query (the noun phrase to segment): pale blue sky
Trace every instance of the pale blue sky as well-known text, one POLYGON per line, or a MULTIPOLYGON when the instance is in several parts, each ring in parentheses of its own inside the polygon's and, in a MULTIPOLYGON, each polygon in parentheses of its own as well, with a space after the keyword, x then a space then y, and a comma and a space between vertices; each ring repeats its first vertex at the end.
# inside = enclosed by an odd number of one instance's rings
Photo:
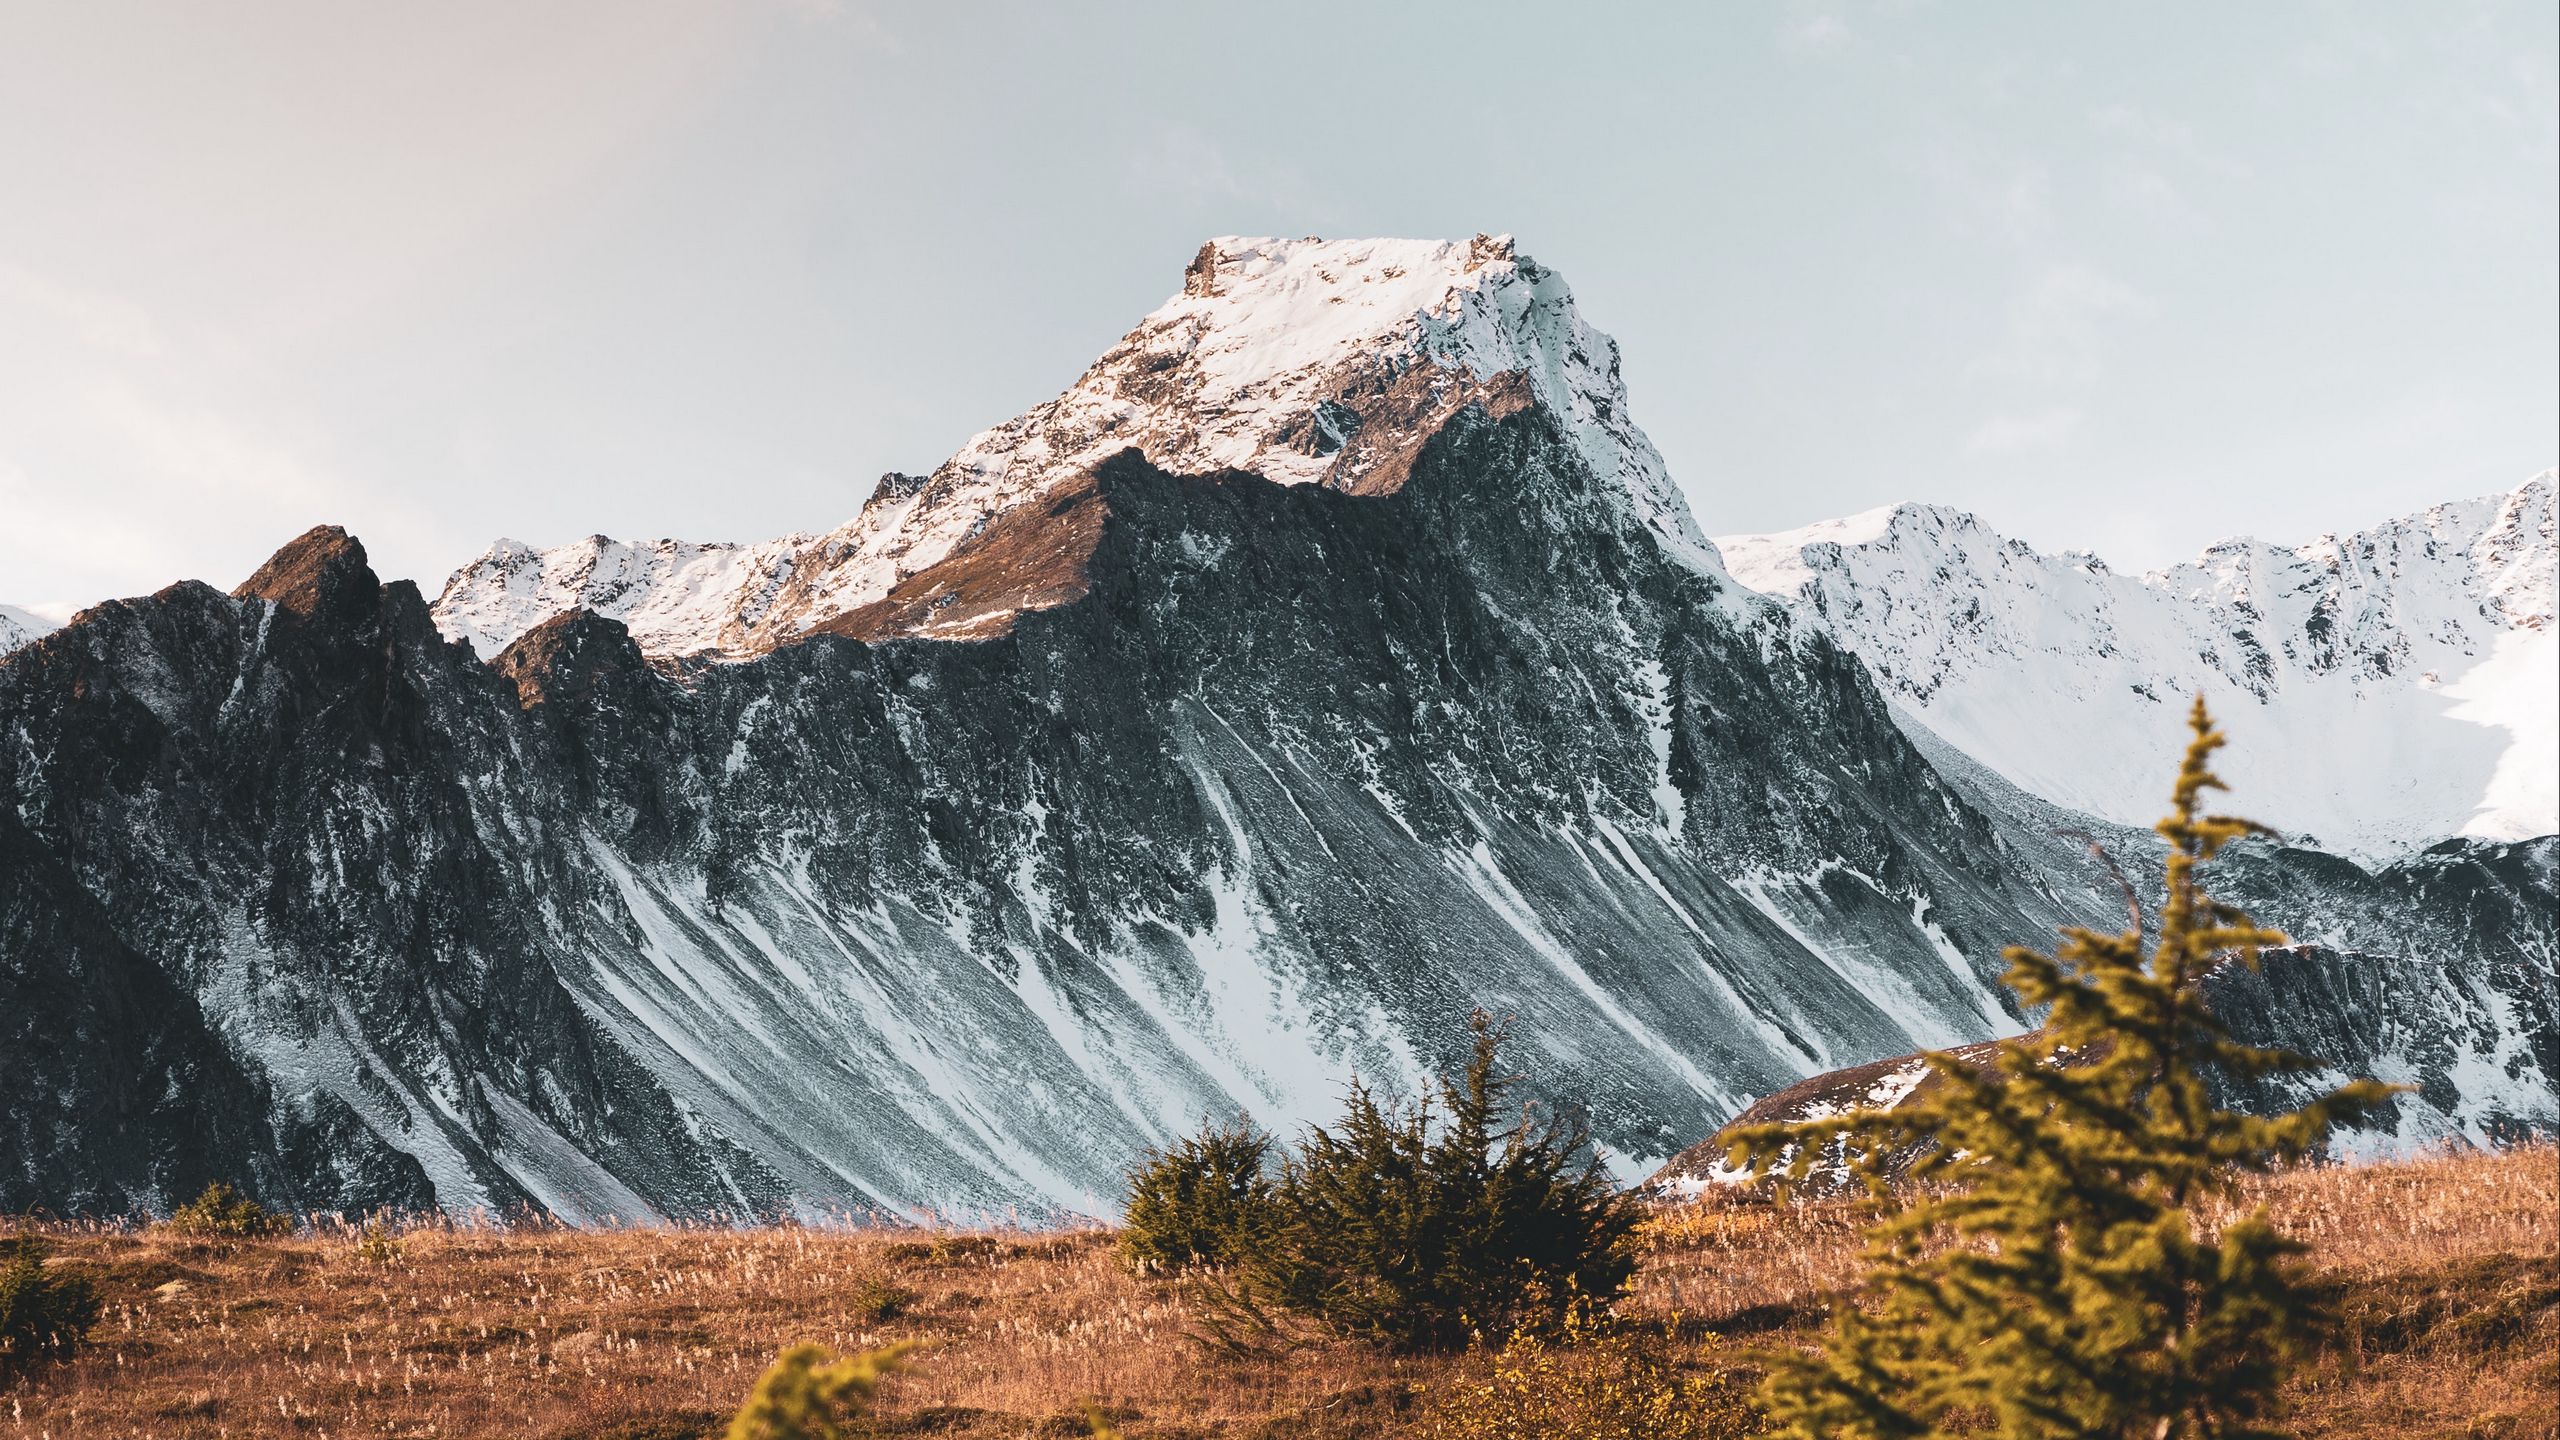
POLYGON ((2560 452, 2560 148, 2552 4, 1796 4, 1638 7, 1274 5, 945 6, 633 0, 524 5, 0 3, 0 600, 85 601, 192 575, 230 585, 285 537, 324 519, 356 528, 386 571, 435 585, 497 534, 550 544, 588 533, 746 539, 843 521, 882 469, 929 467, 978 430, 1050 395, 1166 294, 1207 234, 1516 234, 1623 344, 1634 403, 1711 534, 1778 528, 1910 497, 1958 504, 2037 544, 2156 565, 2227 532, 2290 539, 2516 483, 2560 452))

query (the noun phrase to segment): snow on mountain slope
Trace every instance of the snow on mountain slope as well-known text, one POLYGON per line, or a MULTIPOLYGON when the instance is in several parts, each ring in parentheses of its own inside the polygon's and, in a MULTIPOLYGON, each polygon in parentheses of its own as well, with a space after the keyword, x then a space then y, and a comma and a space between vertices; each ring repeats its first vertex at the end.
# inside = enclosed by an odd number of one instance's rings
POLYGON ((0 655, 14 650, 59 627, 56 622, 19 606, 0 604, 0 655))
POLYGON ((621 542, 599 535, 543 551, 504 538, 452 577, 436 610, 440 626, 451 637, 468 641, 483 658, 493 656, 539 619, 579 606, 622 621, 648 652, 681 657, 743 643, 744 632, 762 619, 810 536, 790 535, 753 545, 675 541, 621 542))
POLYGON ((965 551, 1012 511, 1084 481, 1098 462, 1132 446, 1177 474, 1247 469, 1275 481, 1375 494, 1401 487, 1420 445, 1467 404, 1505 415, 1534 402, 1558 418, 1591 470, 1610 481, 1629 514, 1696 570, 1723 573, 1652 445, 1630 418, 1615 342, 1583 322, 1562 279, 1496 236, 1467 241, 1215 238, 1191 262, 1182 291, 1146 317, 1061 396, 974 438, 928 476, 887 475, 856 517, 823 537, 787 537, 757 546, 627 545, 597 537, 547 552, 504 541, 454 575, 434 608, 441 628, 488 654, 553 615, 579 604, 625 620, 650 653, 751 656, 833 622, 863 633, 975 638, 1003 631, 1016 611, 1049 607, 1075 592, 1057 573, 1059 544, 1036 544, 1048 572, 1007 605, 878 611, 904 582, 965 551))
POLYGON ((2174 710, 2201 691, 2235 740, 2224 769, 2258 818, 2329 848, 2374 859, 2453 835, 2515 840, 2560 831, 2560 631, 2554 622, 2554 472, 2544 472, 2509 493, 2445 504, 2359 532, 2288 548, 2245 539, 2216 544, 2194 562, 2139 577, 2120 574, 2085 552, 2046 556, 1948 508, 1906 504, 1778 534, 1724 537, 1717 542, 1737 580, 1808 608, 1858 652, 1905 713, 2021 787, 2072 808, 2133 824, 2150 820, 2155 778, 2174 762, 2174 710))

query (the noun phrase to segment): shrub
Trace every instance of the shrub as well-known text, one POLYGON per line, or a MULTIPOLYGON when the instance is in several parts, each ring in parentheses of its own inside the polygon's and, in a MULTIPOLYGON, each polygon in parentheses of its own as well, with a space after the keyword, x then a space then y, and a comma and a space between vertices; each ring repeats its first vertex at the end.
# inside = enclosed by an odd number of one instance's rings
POLYGON ((1241 1120, 1224 1127, 1204 1126, 1199 1133, 1160 1150, 1150 1150, 1129 1175, 1129 1195, 1118 1247, 1124 1262, 1136 1271, 1172 1271, 1200 1265, 1228 1265, 1253 1251, 1267 1235, 1273 1216, 1274 1187, 1270 1172, 1271 1137, 1241 1120))
POLYGON ((847 1440, 862 1432, 854 1428, 882 1379, 901 1364, 909 1347, 901 1345, 844 1358, 817 1343, 801 1343, 785 1349, 758 1382, 726 1432, 727 1440, 847 1440))
POLYGON ((2197 1234, 2190 1207, 2229 1194, 2238 1173, 2305 1156, 2336 1119, 2387 1099, 2391 1088, 2361 1081, 2289 1113, 2259 1118, 2219 1109, 2210 1098, 2212 1077, 2315 1069, 2305 1058, 2239 1045, 2209 1012, 2200 981, 2228 956, 2244 964, 2285 939, 2203 893, 2198 868, 2257 826, 2200 809, 2204 791, 2223 788, 2208 766, 2223 739, 2198 698, 2170 815, 2156 827, 2169 844, 2163 904, 2147 958, 2143 918, 2115 935, 2073 928, 2053 955, 2012 947, 2006 981, 2045 1023, 2034 1035, 2003 1044, 1987 1068, 1933 1055, 1936 1090, 1905 1108, 1741 1131, 1735 1153, 1761 1168, 1800 1171, 1835 1141, 1847 1146, 1883 1215, 1871 1229, 1862 1303, 1841 1303, 1819 1355, 1777 1357, 1767 1393, 1771 1409, 1805 1440, 1908 1439, 1990 1431, 2017 1437, 2143 1436, 2149 1440, 2278 1437, 2283 1379, 2333 1324, 2298 1258, 2301 1246, 2279 1236, 2262 1209, 2209 1237, 2197 1234), (1897 1158, 1910 1156, 1915 1192, 1897 1196, 1890 1183, 1897 1158))
POLYGON ((1717 1368, 1686 1366, 1673 1344, 1660 1335, 1635 1331, 1578 1308, 1559 1335, 1532 1331, 1519 1333, 1490 1358, 1480 1375, 1433 1385, 1433 1401, 1417 1433, 1424 1440, 1657 1440, 1741 1440, 1765 1433, 1767 1419, 1751 1402, 1751 1385, 1717 1368))
POLYGON ((0 1374, 14 1370, 43 1355, 68 1356, 76 1350, 100 1314, 101 1304, 93 1283, 82 1275, 49 1271, 44 1263, 50 1248, 41 1238, 30 1235, 0 1243, 0 1374))
POLYGON ((289 1233, 294 1225, 290 1217, 277 1215, 223 1181, 213 1182, 196 1198, 173 1211, 167 1223, 177 1233, 206 1238, 239 1239, 261 1238, 289 1233))
MULTIPOLYGON (((726 1440, 850 1440, 874 1434, 863 1418, 882 1379, 902 1366, 912 1345, 900 1344, 844 1358, 822 1345, 806 1342, 785 1349, 759 1381, 725 1432, 726 1440)), ((1121 1440, 1096 1407, 1086 1406, 1084 1429, 1089 1440, 1121 1440)), ((1055 1433, 1051 1427, 1043 1427, 1041 1434, 1055 1433)))
POLYGON ((921 1297, 913 1290, 877 1276, 867 1276, 851 1285, 844 1297, 847 1308, 864 1323, 880 1323, 895 1319, 909 1312, 921 1297))
POLYGON ((400 1263, 404 1256, 405 1247, 394 1228, 393 1218, 387 1211, 365 1217, 357 1227, 356 1240, 358 1253, 366 1262, 386 1267, 400 1263))
POLYGON ((1308 1317, 1337 1332, 1406 1350, 1455 1349, 1477 1340, 1500 1343, 1524 1322, 1556 1322, 1577 1302, 1606 1309, 1632 1275, 1636 1208, 1614 1186, 1590 1147, 1587 1127, 1576 1121, 1539 1120, 1525 1109, 1506 1128, 1501 1113, 1515 1080, 1498 1072, 1504 1029, 1480 1011, 1471 1018, 1474 1046, 1465 1073, 1409 1105, 1386 1101, 1355 1082, 1344 1117, 1334 1129, 1314 1128, 1276 1186, 1270 1232, 1242 1265, 1241 1308, 1257 1320, 1265 1303, 1308 1317))

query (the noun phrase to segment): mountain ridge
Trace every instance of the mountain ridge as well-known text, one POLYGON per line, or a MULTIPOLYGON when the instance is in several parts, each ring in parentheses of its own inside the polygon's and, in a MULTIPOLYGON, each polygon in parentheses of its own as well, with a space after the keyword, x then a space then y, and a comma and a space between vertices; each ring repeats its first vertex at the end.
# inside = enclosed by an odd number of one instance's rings
POLYGON ((59 627, 57 623, 33 611, 14 605, 0 604, 0 655, 32 642, 59 627))
POLYGON ((790 535, 752 545, 586 540, 545 552, 504 540, 454 573, 435 604, 440 625, 487 654, 549 614, 579 604, 630 623, 645 650, 671 657, 743 658, 823 627, 866 637, 977 638, 1075 591, 1067 574, 950 617, 934 605, 935 567, 962 556, 982 533, 1127 448, 1181 473, 1247 469, 1277 482, 1383 494, 1401 485, 1421 444, 1460 409, 1476 404, 1498 417, 1536 401, 1561 418, 1574 446, 1623 494, 1630 511, 1706 574, 1722 570, 1656 451, 1629 419, 1615 342, 1582 321, 1561 278, 1496 235, 1465 242, 1218 237, 1203 244, 1176 295, 1148 315, 1058 397, 977 435, 927 476, 885 475, 856 517, 824 535, 790 535))
POLYGON ((2082 810, 2139 823, 2141 779, 2172 759, 2167 713, 2202 691, 2235 740, 2233 782, 2263 797, 2264 818, 2292 834, 2379 860, 2457 833, 2517 841, 2560 830, 2560 706, 2550 681, 2560 673, 2560 627, 2553 624, 2554 472, 2544 471, 2510 491, 2436 506, 2356 532, 2285 547, 2252 540, 2218 541, 2193 561, 2133 577, 2082 551, 2046 556, 1951 507, 1904 504, 1772 535, 1722 537, 1719 544, 1742 583, 1805 607, 1861 655, 1899 705, 1973 756, 2033 790, 2082 810))

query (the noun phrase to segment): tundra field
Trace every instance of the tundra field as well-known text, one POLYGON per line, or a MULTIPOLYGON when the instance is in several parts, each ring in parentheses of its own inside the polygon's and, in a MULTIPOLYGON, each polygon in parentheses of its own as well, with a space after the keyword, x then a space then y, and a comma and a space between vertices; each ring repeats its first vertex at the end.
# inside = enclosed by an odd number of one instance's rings
MULTIPOLYGON (((1714 1198, 1648 1221, 1639 1276, 1614 1330, 1515 1346, 1508 1355, 1397 1356, 1337 1341, 1244 1353, 1209 1343, 1193 1291, 1124 1271, 1109 1232, 487 1227, 430 1222, 365 1231, 333 1224, 286 1238, 213 1243, 166 1231, 36 1223, 62 1264, 97 1280, 107 1307, 87 1349, 70 1362, 40 1362, 7 1384, 4 1437, 533 1437, 537 1440, 689 1440, 714 1436, 778 1348, 806 1338, 849 1349, 918 1341, 911 1363, 888 1386, 871 1434, 965 1440, 1084 1434, 1090 1405, 1130 1440, 1622 1434, 1594 1418, 1634 1374, 1687 1380, 1719 1415, 1695 1434, 1750 1434, 1751 1349, 1808 1341, 1830 1292, 1857 1273, 1855 1208, 1714 1198)), ((2339 1437, 2556 1437, 2560 1418, 2560 1150, 2541 1145, 2282 1174, 2249 1185, 2337 1286, 2346 1338, 2296 1382, 2300 1434, 2339 1437)))

